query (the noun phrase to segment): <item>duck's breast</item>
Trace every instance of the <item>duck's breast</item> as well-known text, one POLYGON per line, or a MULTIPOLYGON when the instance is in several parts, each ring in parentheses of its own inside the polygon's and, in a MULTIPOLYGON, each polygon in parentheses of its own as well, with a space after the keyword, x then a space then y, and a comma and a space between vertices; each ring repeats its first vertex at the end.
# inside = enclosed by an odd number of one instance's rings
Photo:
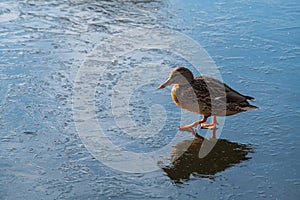
POLYGON ((199 101, 192 87, 188 86, 184 86, 174 85, 171 92, 171 95, 174 102, 178 107, 182 108, 194 113, 201 114, 203 113, 202 110, 205 106, 199 101))

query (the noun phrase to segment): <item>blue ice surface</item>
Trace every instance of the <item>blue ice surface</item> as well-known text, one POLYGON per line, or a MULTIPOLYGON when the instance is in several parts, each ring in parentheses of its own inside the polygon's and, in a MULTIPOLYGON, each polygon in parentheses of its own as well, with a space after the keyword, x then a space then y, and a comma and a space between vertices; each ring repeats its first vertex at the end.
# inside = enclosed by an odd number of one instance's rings
MULTIPOLYGON (((180 0, 168 1, 59 1, 0 1, 0 96, 0 130, 1 134, 0 169, 0 199, 117 199, 121 197, 125 199, 252 199, 298 199, 300 180, 299 173, 299 116, 300 32, 300 5, 297 0, 229 1, 184 1, 180 0), (165 27, 189 36, 203 46, 215 62, 222 76, 223 82, 244 94, 257 98, 253 104, 259 106, 260 110, 227 117, 221 138, 226 139, 222 144, 241 148, 245 146, 253 150, 247 154, 248 160, 237 160, 229 167, 209 176, 197 173, 201 167, 191 172, 187 180, 185 176, 179 185, 168 173, 160 170, 144 174, 132 174, 114 170, 94 158, 86 148, 78 135, 73 118, 72 102, 73 86, 76 74, 86 58, 99 43, 116 34, 137 27, 146 27, 150 28, 165 27)), ((149 94, 154 84, 149 84, 139 88, 131 98, 132 107, 130 111, 135 122, 142 125, 149 123, 149 105, 161 102, 170 114, 167 129, 151 138, 133 140, 124 133, 119 135, 109 108, 109 100, 115 78, 140 62, 159 62, 171 68, 178 64, 192 68, 186 60, 165 54, 159 57, 156 53, 146 52, 143 58, 119 58, 116 69, 108 66, 106 73, 108 83, 96 86, 95 99, 96 114, 100 122, 106 124, 108 137, 113 140, 115 144, 136 152, 148 152, 163 147, 173 136, 178 124, 179 109, 173 104, 169 95, 170 89, 160 93, 149 94)), ((179 160, 174 166, 184 170, 189 168, 193 160, 179 160)), ((209 163, 209 167, 214 168, 214 163, 209 163)), ((170 163, 172 172, 177 172, 170 163)), ((234 151, 241 154, 246 151, 234 151)), ((187 142, 183 141, 177 147, 187 142)))

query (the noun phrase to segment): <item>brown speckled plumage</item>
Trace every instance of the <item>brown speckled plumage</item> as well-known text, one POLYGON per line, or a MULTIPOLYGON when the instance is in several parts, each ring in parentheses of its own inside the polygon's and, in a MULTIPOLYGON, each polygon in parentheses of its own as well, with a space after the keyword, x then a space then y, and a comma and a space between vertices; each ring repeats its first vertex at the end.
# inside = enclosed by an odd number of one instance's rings
POLYGON ((171 72, 169 77, 167 81, 162 85, 158 88, 163 88, 169 85, 174 84, 171 92, 172 98, 176 105, 182 108, 198 114, 202 115, 206 118, 210 116, 227 116, 232 115, 249 110, 254 110, 259 108, 249 104, 248 100, 253 100, 253 97, 243 95, 236 91, 231 88, 225 84, 218 80, 210 77, 202 76, 194 78, 192 72, 188 69, 184 67, 177 67, 171 72))
POLYGON ((240 94, 225 84, 224 84, 218 80, 205 76, 201 76, 196 78, 189 84, 182 85, 176 84, 173 86, 171 94, 172 94, 172 98, 176 105, 182 108, 208 117, 212 115, 221 116, 225 116, 232 115, 249 110, 253 109, 257 109, 257 107, 250 105, 246 100, 253 100, 254 98, 240 94), (213 103, 214 107, 212 112, 212 99, 214 99, 213 103))

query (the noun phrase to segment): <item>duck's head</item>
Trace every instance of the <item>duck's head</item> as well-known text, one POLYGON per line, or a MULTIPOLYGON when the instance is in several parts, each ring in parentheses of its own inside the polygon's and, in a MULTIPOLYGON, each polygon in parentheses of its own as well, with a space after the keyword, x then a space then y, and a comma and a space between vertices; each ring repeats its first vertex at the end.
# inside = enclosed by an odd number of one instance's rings
POLYGON ((166 81, 166 82, 159 86, 158 89, 161 89, 173 84, 177 84, 181 85, 190 84, 194 79, 194 77, 191 71, 188 69, 184 67, 180 66, 181 67, 177 67, 171 71, 169 78, 166 81))

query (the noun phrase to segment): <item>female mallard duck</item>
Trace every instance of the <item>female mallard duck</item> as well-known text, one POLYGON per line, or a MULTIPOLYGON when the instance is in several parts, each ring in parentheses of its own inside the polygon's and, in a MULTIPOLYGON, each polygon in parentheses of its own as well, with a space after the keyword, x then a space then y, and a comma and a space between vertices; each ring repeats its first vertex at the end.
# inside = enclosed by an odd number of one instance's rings
POLYGON ((216 128, 217 123, 216 116, 227 116, 232 115, 249 110, 255 110, 259 108, 250 104, 246 101, 255 99, 252 97, 243 95, 228 86, 220 81, 210 77, 202 76, 194 78, 192 72, 188 69, 184 67, 176 67, 170 74, 170 75, 166 82, 158 87, 160 89, 164 88, 169 85, 174 84, 171 93, 172 98, 176 105, 182 108, 187 110, 204 116, 203 119, 197 121, 189 125, 179 127, 180 130, 194 132, 192 128, 200 124, 202 128, 216 128), (208 117, 213 116, 211 125, 205 123, 208 117))

